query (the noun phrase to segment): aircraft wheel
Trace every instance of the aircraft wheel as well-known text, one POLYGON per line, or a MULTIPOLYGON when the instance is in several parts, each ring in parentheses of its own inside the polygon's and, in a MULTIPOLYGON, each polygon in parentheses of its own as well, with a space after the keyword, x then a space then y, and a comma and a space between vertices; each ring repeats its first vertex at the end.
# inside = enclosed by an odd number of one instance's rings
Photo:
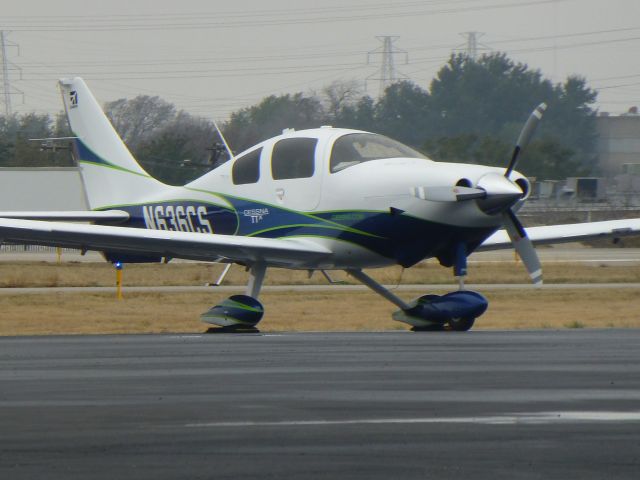
POLYGON ((473 325, 475 321, 475 318, 455 318, 448 321, 449 327, 453 331, 468 331, 473 325))
POLYGON ((434 325, 422 326, 413 326, 411 329, 412 332, 431 332, 444 331, 444 328, 445 329, 443 324, 432 324, 434 325))
POLYGON ((228 326, 226 327, 212 327, 208 328, 205 332, 207 334, 235 334, 256 333, 260 333, 260 330, 254 327, 236 326, 228 326))

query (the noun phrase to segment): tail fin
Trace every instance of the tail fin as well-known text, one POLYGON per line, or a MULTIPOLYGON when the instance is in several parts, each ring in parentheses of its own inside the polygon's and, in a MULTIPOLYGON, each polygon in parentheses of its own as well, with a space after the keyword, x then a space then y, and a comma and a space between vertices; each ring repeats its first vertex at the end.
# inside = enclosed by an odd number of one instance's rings
POLYGON ((66 112, 72 132, 75 137, 75 154, 80 167, 90 209, 100 209, 127 204, 138 203, 158 192, 164 185, 150 176, 136 161, 111 124, 98 103, 83 80, 78 77, 69 79, 61 79, 59 83, 66 112))

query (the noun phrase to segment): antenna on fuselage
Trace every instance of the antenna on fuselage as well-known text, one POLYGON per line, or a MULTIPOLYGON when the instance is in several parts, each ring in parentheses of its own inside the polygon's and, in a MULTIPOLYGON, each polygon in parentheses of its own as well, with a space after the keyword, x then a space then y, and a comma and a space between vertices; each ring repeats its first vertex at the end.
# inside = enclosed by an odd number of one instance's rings
POLYGON ((216 121, 214 120, 213 119, 213 123, 218 133, 220 138, 222 141, 227 152, 229 156, 229 160, 231 160, 235 157, 227 142, 223 134, 216 121))

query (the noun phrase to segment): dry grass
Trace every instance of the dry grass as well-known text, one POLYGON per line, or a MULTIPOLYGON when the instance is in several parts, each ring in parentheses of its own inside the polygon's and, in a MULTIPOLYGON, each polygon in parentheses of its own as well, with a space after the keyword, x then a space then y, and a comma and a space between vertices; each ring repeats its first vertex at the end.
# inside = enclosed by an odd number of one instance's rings
MULTIPOLYGON (((118 333, 203 332, 208 326, 199 321, 199 314, 225 297, 225 294, 177 293, 168 294, 146 293, 129 293, 123 301, 116 301, 111 294, 73 294, 8 295, 0 297, 0 335, 118 333)), ((491 302, 487 313, 477 321, 475 329, 640 327, 640 297, 635 289, 584 289, 580 290, 508 290, 484 292, 491 302)), ((336 291, 335 293, 281 292, 266 293, 261 297, 267 312, 260 325, 261 331, 367 331, 405 329, 406 325, 394 322, 390 316, 395 307, 373 293, 336 291)), ((407 298, 413 298, 426 292, 402 293, 407 298)))
MULTIPOLYGON (((116 301, 111 294, 87 294, 77 293, 0 296, 0 335, 45 334, 186 332, 203 332, 207 326, 199 321, 199 314, 226 297, 224 292, 205 293, 127 293, 124 301, 116 301)), ((507 329, 526 328, 640 327, 640 296, 635 289, 594 289, 576 290, 490 290, 484 292, 490 301, 489 311, 478 321, 475 328, 507 329)), ((308 330, 387 330, 409 328, 390 319, 395 307, 371 292, 265 292, 261 297, 267 312, 260 326, 263 331, 308 330)), ((0 262, 0 287, 91 286, 113 286, 115 278, 113 267, 105 263, 92 263, 0 262)), ((125 285, 155 286, 168 285, 201 285, 215 280, 223 267, 217 264, 178 263, 169 265, 127 265, 125 269, 125 285)), ((585 283, 640 282, 640 266, 607 266, 553 263, 544 266, 546 282, 551 283, 580 282, 585 283)), ((470 264, 469 283, 527 283, 528 279, 521 265, 505 263, 470 264)), ((438 283, 453 284, 450 271, 431 261, 405 271, 401 279, 404 284, 438 283)), ((310 280, 305 272, 271 269, 267 284, 325 284, 326 280, 317 273, 310 280)), ((388 268, 369 272, 384 284, 395 284, 400 281, 401 268, 388 268)), ((224 284, 246 284, 247 274, 236 265, 224 284)), ((426 289, 414 292, 403 292, 402 296, 408 299, 427 293, 426 289)), ((345 274, 337 272, 335 278, 352 282, 345 274)))
MULTIPOLYGON (((116 280, 113 267, 106 263, 65 263, 59 264, 43 262, 0 262, 0 287, 107 286, 112 286, 116 280)), ((130 286, 199 285, 215 281, 224 267, 216 264, 196 263, 177 263, 168 265, 158 264, 127 264, 124 271, 124 284, 130 286)), ((640 282, 640 266, 602 265, 559 263, 543 264, 546 283, 596 283, 640 282)), ((373 277, 386 284, 397 284, 400 280, 405 284, 453 284, 451 270, 443 268, 434 261, 429 261, 404 271, 399 266, 369 271, 373 277)), ((508 263, 474 263, 469 266, 468 283, 525 283, 529 281, 522 264, 508 263)), ((269 269, 266 284, 326 284, 326 280, 318 272, 309 279, 307 271, 294 271, 279 269, 269 269)), ((234 266, 225 280, 226 285, 246 284, 247 274, 240 266, 234 266)), ((356 283, 342 272, 331 273, 335 279, 356 283)))

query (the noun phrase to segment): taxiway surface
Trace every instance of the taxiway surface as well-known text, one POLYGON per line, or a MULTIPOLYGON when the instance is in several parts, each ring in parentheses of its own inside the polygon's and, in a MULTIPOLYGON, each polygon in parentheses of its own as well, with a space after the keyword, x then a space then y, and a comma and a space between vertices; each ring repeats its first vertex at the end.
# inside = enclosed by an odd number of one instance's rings
POLYGON ((536 478, 639 478, 640 463, 640 330, 434 333, 319 333, 228 335, 170 335, 0 338, 0 479, 220 478, 360 478, 364 479, 417 478, 531 479, 536 478))

